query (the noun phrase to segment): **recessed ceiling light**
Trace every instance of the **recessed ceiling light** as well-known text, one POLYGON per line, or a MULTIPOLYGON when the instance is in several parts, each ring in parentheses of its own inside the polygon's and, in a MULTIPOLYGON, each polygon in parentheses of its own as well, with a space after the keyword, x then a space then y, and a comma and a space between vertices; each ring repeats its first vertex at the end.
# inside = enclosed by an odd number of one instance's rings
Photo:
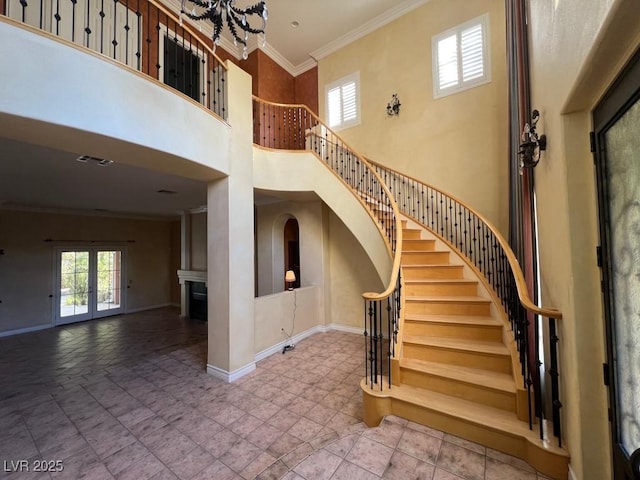
POLYGON ((299 26, 299 22, 297 21, 293 21, 292 20, 291 25, 294 28, 298 28, 299 26))
POLYGON ((158 189, 156 193, 163 194, 171 195, 172 194, 176 194, 177 192, 172 190, 160 189, 159 191, 158 189))

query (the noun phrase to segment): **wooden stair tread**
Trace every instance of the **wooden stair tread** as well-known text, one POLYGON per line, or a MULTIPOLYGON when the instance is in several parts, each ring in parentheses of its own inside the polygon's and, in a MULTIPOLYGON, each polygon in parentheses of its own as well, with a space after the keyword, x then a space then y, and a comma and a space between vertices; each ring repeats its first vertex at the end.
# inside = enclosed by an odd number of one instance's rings
POLYGON ((473 296, 433 296, 407 296, 406 299, 407 301, 420 302, 437 302, 464 303, 464 302, 471 303, 491 303, 491 300, 483 297, 473 296))
POLYGON ((510 356, 510 352, 504 344, 496 342, 447 337, 438 337, 411 335, 403 335, 403 343, 413 344, 441 348, 459 350, 463 350, 492 355, 503 356, 510 356))
MULTIPOLYGON (((398 400, 419 406, 429 410, 437 411, 451 417, 461 419, 469 423, 479 425, 485 429, 505 434, 514 438, 525 438, 534 445, 541 445, 543 449, 564 457, 569 457, 567 450, 547 441, 542 442, 539 437, 539 430, 535 425, 533 430, 529 429, 528 423, 519 420, 515 413, 469 401, 459 398, 409 385, 395 385, 390 389, 384 388, 382 395, 391 395, 398 400)), ((379 395, 379 391, 373 390, 370 394, 379 395)))
POLYGON ((433 264, 420 264, 406 265, 402 265, 403 270, 404 269, 419 268, 432 268, 436 267, 441 268, 464 268, 463 265, 459 265, 455 264, 447 263, 440 264, 436 263, 431 263, 433 264))
POLYGON ((442 254, 449 253, 451 252, 448 250, 439 250, 431 249, 433 250, 423 249, 418 249, 420 250, 412 249, 404 249, 403 247, 402 253, 405 254, 431 254, 438 253, 442 254))
POLYGON ((508 374, 493 371, 460 366, 409 358, 402 358, 400 361, 400 367, 451 379, 461 382, 473 384, 489 390, 499 390, 507 393, 511 393, 515 394, 516 390, 515 382, 512 376, 508 374))
POLYGON ((486 316, 456 315, 424 314, 407 314, 405 317, 405 321, 446 324, 457 324, 483 326, 489 326, 502 327, 503 323, 499 320, 492 317, 486 316))
POLYGON ((463 279, 455 279, 457 278, 449 279, 445 279, 436 278, 432 279, 404 279, 405 284, 430 284, 434 283, 442 284, 446 284, 450 283, 455 284, 478 284, 478 280, 467 279, 461 278, 463 279))

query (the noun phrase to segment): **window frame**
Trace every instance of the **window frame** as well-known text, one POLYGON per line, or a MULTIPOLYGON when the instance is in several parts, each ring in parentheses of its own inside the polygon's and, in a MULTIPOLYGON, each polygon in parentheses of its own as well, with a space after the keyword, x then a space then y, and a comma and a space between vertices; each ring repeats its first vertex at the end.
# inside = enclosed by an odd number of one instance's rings
POLYGON ((468 21, 458 25, 432 37, 432 63, 433 85, 433 95, 435 99, 444 97, 486 84, 491 82, 491 66, 489 46, 491 39, 489 25, 489 14, 485 13, 468 21), (462 55, 460 49, 460 37, 462 32, 476 25, 480 25, 482 33, 483 71, 483 76, 465 81, 462 78, 462 55), (456 52, 457 56, 458 82, 454 85, 442 88, 440 85, 440 66, 438 50, 439 42, 456 34, 457 42, 456 52))
POLYGON ((326 122, 329 128, 334 131, 337 131, 352 127, 361 124, 360 77, 359 71, 357 71, 325 85, 325 110, 326 122), (340 115, 341 119, 339 124, 331 126, 330 117, 329 92, 338 87, 342 88, 351 83, 355 83, 355 102, 356 114, 354 118, 345 122, 343 116, 344 106, 344 102, 341 96, 340 107, 341 108, 340 115))

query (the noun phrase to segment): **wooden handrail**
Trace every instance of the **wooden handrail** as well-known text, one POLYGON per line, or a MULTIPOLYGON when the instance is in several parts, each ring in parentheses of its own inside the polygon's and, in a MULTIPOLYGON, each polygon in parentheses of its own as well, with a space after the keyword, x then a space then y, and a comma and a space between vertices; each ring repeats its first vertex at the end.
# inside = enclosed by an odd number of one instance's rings
POLYGON ((367 300, 377 301, 386 299, 393 293, 396 287, 400 269, 402 248, 402 226, 400 218, 400 212, 394 197, 390 190, 371 163, 363 156, 359 154, 341 137, 332 130, 307 106, 303 104, 285 104, 267 101, 253 95, 253 99, 257 102, 283 108, 299 108, 304 109, 322 126, 336 138, 342 142, 346 148, 350 150, 361 162, 367 166, 378 181, 386 195, 389 197, 395 220, 396 237, 396 241, 393 264, 390 279, 385 290, 381 293, 369 292, 362 293, 363 298, 367 300))
POLYGON ((483 215, 463 201, 437 188, 427 184, 421 180, 393 169, 385 165, 379 163, 367 158, 367 162, 403 176, 416 182, 421 183, 438 192, 450 198, 469 210, 483 222, 484 222, 494 235, 500 244, 506 256, 513 273, 516 284, 519 299, 522 306, 527 310, 535 314, 557 319, 562 319, 562 313, 557 309, 550 307, 538 307, 530 298, 524 275, 517 259, 507 241, 495 226, 483 215))

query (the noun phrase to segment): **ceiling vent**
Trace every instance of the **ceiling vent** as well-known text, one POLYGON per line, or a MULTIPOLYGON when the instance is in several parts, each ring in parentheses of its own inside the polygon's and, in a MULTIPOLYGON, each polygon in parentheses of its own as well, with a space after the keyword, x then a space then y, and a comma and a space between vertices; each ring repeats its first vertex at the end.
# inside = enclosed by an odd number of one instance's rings
POLYGON ((91 155, 82 155, 78 157, 77 156, 76 161, 84 163, 90 163, 88 162, 94 163, 99 166, 108 166, 112 164, 114 160, 108 160, 90 156, 91 155))

